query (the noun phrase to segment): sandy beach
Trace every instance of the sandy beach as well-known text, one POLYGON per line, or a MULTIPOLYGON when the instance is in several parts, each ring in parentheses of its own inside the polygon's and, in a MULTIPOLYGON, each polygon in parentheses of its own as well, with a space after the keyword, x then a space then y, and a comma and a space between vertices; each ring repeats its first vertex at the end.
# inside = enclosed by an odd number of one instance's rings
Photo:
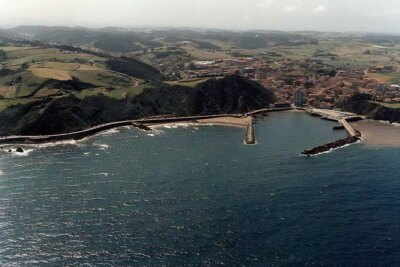
POLYGON ((202 119, 197 121, 200 124, 208 124, 225 126, 240 127, 247 127, 250 118, 248 117, 243 117, 239 118, 235 117, 220 117, 218 118, 202 119))
POLYGON ((350 123, 354 128, 359 130, 362 134, 362 138, 365 144, 374 147, 400 147, 400 126, 393 125, 386 122, 375 121, 371 120, 366 120, 350 123))
POLYGON ((149 124, 147 123, 145 124, 151 128, 154 128, 166 126, 172 126, 193 125, 216 125, 220 126, 239 127, 243 128, 247 127, 249 120, 249 118, 245 117, 230 117, 226 116, 228 117, 220 117, 204 119, 192 120, 177 122, 171 122, 161 123, 149 124))

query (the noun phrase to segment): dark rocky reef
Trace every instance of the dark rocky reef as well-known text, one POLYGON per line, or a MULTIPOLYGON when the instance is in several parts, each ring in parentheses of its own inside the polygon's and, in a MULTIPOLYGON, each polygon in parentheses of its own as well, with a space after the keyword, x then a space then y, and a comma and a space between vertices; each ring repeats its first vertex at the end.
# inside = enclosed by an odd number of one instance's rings
POLYGON ((81 130, 104 123, 117 121, 137 119, 145 117, 158 115, 185 116, 242 113, 257 109, 264 108, 275 100, 273 93, 259 84, 239 76, 233 75, 220 80, 212 79, 200 84, 193 88, 181 86, 171 86, 161 83, 150 89, 145 90, 137 96, 129 96, 121 100, 110 98, 100 94, 96 96, 87 97, 82 100, 70 95, 53 99, 45 99, 24 105, 13 106, 0 113, 0 135, 7 135, 13 134, 22 135, 44 135, 66 133, 81 130))

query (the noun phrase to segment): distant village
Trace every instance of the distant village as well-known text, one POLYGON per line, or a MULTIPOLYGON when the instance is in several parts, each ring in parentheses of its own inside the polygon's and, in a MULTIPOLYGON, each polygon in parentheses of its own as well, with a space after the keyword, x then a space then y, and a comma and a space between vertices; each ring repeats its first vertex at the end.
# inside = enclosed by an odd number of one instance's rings
POLYGON ((184 79, 192 79, 210 77, 218 77, 233 74, 239 74, 262 84, 267 88, 272 90, 275 94, 280 105, 310 106, 318 108, 330 109, 343 107, 343 105, 354 93, 366 93, 372 95, 374 101, 390 103, 400 103, 400 86, 395 84, 388 85, 367 77, 365 72, 376 73, 382 73, 395 72, 396 68, 392 66, 372 66, 366 70, 362 69, 356 70, 343 70, 337 71, 333 69, 328 69, 320 60, 310 59, 302 61, 285 59, 278 61, 269 61, 264 58, 250 57, 243 57, 241 58, 225 59, 209 61, 196 61, 192 63, 180 73, 180 77, 184 79))

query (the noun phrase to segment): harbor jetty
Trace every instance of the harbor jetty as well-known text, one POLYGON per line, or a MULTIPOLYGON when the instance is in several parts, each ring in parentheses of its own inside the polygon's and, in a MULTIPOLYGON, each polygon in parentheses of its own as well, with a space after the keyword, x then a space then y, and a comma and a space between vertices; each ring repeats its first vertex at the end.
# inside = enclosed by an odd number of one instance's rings
POLYGON ((347 131, 347 135, 348 135, 346 138, 342 139, 332 142, 313 148, 304 150, 301 154, 308 156, 318 155, 319 154, 331 151, 331 150, 346 146, 347 145, 355 143, 361 140, 361 134, 362 133, 357 130, 352 128, 350 124, 347 121, 346 117, 341 117, 338 121, 341 126, 347 131))
POLYGON ((249 116, 249 121, 247 125, 246 138, 245 143, 249 145, 252 145, 256 143, 255 135, 255 131, 254 127, 253 118, 252 116, 249 116))

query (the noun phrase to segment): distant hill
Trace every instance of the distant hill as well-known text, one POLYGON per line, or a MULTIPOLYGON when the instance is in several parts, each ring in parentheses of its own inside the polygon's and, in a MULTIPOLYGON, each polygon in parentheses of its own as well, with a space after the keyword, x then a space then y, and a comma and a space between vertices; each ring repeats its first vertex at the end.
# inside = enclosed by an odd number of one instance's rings
POLYGON ((49 43, 84 46, 89 46, 106 51, 118 53, 125 53, 160 47, 184 41, 191 41, 200 49, 220 49, 220 47, 211 41, 224 43, 229 46, 247 49, 253 49, 264 48, 276 45, 298 45, 318 42, 311 34, 304 33, 298 34, 272 31, 268 32, 264 31, 256 32, 212 31, 200 31, 181 29, 158 30, 144 31, 136 31, 117 28, 111 28, 91 29, 79 27, 74 28, 62 27, 26 26, 19 26, 6 31, 7 33, 20 38, 24 38, 49 43))
POLYGON ((0 40, 8 40, 12 38, 13 38, 14 35, 13 34, 6 30, 4 30, 0 28, 0 40))

